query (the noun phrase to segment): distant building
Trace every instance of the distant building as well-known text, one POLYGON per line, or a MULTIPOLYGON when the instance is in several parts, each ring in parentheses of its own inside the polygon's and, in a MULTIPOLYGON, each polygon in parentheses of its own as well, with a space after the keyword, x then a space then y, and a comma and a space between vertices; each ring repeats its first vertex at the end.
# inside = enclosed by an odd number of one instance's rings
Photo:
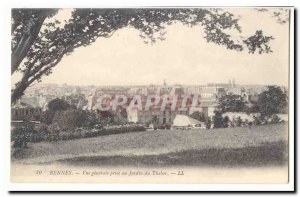
POLYGON ((35 105, 34 107, 33 105, 26 103, 20 101, 22 100, 18 100, 16 104, 14 104, 11 108, 11 120, 20 120, 29 119, 34 120, 38 118, 42 113, 42 108, 38 106, 35 105))
POLYGON ((183 86, 179 85, 177 85, 173 87, 172 88, 170 92, 170 95, 178 95, 176 96, 180 95, 184 95, 185 94, 183 86))
POLYGON ((172 87, 167 85, 166 81, 165 79, 162 86, 157 88, 157 93, 155 94, 160 95, 170 95, 171 91, 172 91, 172 87))
POLYGON ((58 97, 55 95, 50 94, 46 94, 40 95, 40 94, 35 98, 37 98, 39 105, 42 109, 44 111, 48 109, 48 103, 52 100, 56 99, 58 97))
POLYGON ((198 94, 200 99, 203 100, 216 100, 221 97, 227 94, 226 93, 226 92, 224 88, 216 87, 200 87, 198 90, 198 94))
POLYGON ((147 111, 142 110, 140 111, 134 108, 127 108, 127 117, 129 122, 145 124, 154 124, 158 125, 169 124, 173 124, 173 122, 177 114, 187 115, 189 113, 185 111, 173 111, 169 109, 167 109, 163 111, 159 110, 162 108, 158 107, 155 107, 157 108, 152 108, 151 110, 147 111))
POLYGON ((218 87, 227 89, 231 88, 235 88, 236 87, 235 80, 233 79, 231 80, 229 80, 228 83, 211 83, 207 84, 207 87, 218 87))
POLYGON ((189 128, 189 129, 193 128, 206 129, 206 125, 205 122, 201 122, 186 115, 176 115, 174 122, 172 126, 174 128, 181 128, 179 129, 189 128))
POLYGON ((191 108, 190 114, 192 114, 194 112, 199 112, 203 113, 206 117, 212 117, 214 115, 214 111, 216 110, 217 105, 217 101, 212 101, 214 100, 209 101, 203 100, 201 101, 200 99, 200 102, 198 106, 194 108, 191 108))
MULTIPOLYGON (((171 124, 173 123, 175 116, 179 114, 186 115, 189 113, 189 104, 187 104, 187 109, 186 111, 182 111, 178 110, 181 106, 182 99, 180 97, 177 101, 178 104, 177 104, 175 109, 171 110, 171 103, 167 103, 165 110, 160 110, 162 109, 161 104, 162 106, 162 95, 160 101, 156 106, 152 106, 149 110, 138 110, 137 108, 127 107, 126 112, 127 110, 127 117, 129 122, 139 123, 144 124, 157 124, 155 125, 171 124)), ((146 98, 142 98, 142 106, 145 106, 146 102, 146 98)), ((172 99, 171 96, 170 99, 172 99)))

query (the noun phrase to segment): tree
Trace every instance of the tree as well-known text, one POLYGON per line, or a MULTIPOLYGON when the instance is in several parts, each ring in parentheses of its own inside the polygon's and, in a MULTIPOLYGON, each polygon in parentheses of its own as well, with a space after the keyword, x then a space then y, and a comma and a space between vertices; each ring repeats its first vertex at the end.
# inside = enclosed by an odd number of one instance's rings
POLYGON ((36 132, 35 131, 34 125, 30 122, 29 121, 25 121, 23 125, 15 127, 12 131, 11 133, 12 151, 13 156, 17 157, 18 155, 19 157, 19 153, 22 153, 22 150, 28 147, 27 146, 27 145, 30 141, 31 135, 36 132))
POLYGON ((27 55, 29 50, 38 37, 38 35, 44 22, 47 17, 51 17, 57 13, 57 9, 12 9, 12 25, 11 29, 12 37, 12 43, 11 66, 11 73, 13 74, 18 69, 20 64, 27 55))
POLYGON ((284 93, 280 87, 276 86, 267 86, 267 90, 263 91, 260 95, 259 93, 258 103, 261 116, 264 117, 268 118, 275 114, 285 111, 288 106, 288 96, 284 93))
POLYGON ((179 22, 190 27, 198 25, 203 27, 206 41, 222 45, 231 50, 241 51, 247 48, 250 53, 267 53, 272 52, 269 46, 269 42, 274 38, 271 36, 264 36, 262 30, 257 30, 253 36, 237 41, 231 37, 227 30, 235 30, 241 34, 241 28, 238 23, 239 19, 229 12, 220 9, 204 8, 206 9, 190 8, 170 8, 166 9, 156 8, 147 9, 73 9, 71 18, 60 28, 60 21, 49 22, 45 22, 45 18, 51 18, 57 11, 57 9, 13 9, 12 16, 12 73, 18 71, 22 73, 22 78, 15 86, 11 94, 12 104, 23 95, 27 87, 34 82, 41 82, 41 77, 51 74, 53 68, 62 60, 64 56, 73 52, 76 48, 89 45, 94 42, 100 37, 108 38, 116 31, 125 27, 131 27, 140 31, 140 37, 147 43, 154 43, 158 40, 164 40, 165 27, 174 23, 179 22))
POLYGON ((48 103, 48 109, 42 114, 41 118, 41 122, 46 124, 48 125, 52 124, 53 119, 57 111, 63 111, 69 109, 75 109, 75 106, 68 104, 65 100, 57 98, 52 100, 48 103))
POLYGON ((250 106, 247 106, 246 109, 246 113, 248 114, 255 113, 259 113, 260 109, 259 110, 259 106, 256 101, 251 101, 253 102, 249 102, 250 106))
POLYGON ((60 111, 56 112, 54 117, 53 120, 53 124, 54 124, 58 125, 61 130, 74 131, 75 131, 76 128, 86 126, 86 125, 88 121, 88 115, 85 111, 78 109, 66 109, 68 110, 60 111))
POLYGON ((48 109, 51 110, 57 111, 62 110, 66 110, 71 108, 75 108, 75 106, 71 105, 66 101, 62 99, 57 98, 52 100, 48 103, 48 109))
POLYGON ((236 95, 231 93, 227 95, 225 95, 223 96, 218 99, 218 104, 217 108, 219 108, 223 113, 228 112, 242 112, 246 110, 246 103, 240 95, 236 95))
POLYGON ((227 116, 226 115, 223 119, 223 126, 224 128, 228 128, 229 126, 229 117, 227 116))
POLYGON ((222 112, 218 111, 215 111, 215 115, 213 116, 213 120, 214 128, 222 128, 223 126, 223 121, 222 112))

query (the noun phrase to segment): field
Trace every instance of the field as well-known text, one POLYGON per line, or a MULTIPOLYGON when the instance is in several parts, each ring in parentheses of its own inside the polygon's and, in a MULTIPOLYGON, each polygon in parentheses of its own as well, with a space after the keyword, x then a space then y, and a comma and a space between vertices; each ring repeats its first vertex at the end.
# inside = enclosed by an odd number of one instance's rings
POLYGON ((287 123, 282 123, 248 127, 231 128, 204 130, 161 130, 129 133, 112 135, 81 139, 53 142, 45 142, 30 144, 21 157, 17 159, 13 159, 13 163, 24 164, 40 164, 63 163, 68 165, 99 166, 158 166, 162 167, 167 166, 225 166, 229 167, 242 166, 253 166, 284 165, 287 161, 287 146, 288 134, 287 123))

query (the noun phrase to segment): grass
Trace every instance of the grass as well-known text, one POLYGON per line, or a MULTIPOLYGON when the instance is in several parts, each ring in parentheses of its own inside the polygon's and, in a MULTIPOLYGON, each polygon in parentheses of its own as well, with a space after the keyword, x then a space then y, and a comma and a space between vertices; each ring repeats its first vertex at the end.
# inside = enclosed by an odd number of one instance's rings
POLYGON ((199 150, 186 150, 157 155, 143 155, 121 156, 95 156, 93 157, 85 156, 61 160, 60 162, 70 165, 89 166, 136 166, 140 167, 153 166, 165 167, 172 166, 192 166, 215 167, 240 167, 238 166, 248 167, 269 166, 267 165, 278 166, 286 165, 287 157, 285 147, 286 147, 286 143, 282 141, 267 143, 256 147, 232 148, 221 149, 215 148, 199 150))
POLYGON ((108 166, 116 165, 141 166, 171 166, 175 165, 194 166, 248 166, 283 165, 287 160, 287 123, 282 123, 250 127, 230 128, 206 130, 163 130, 139 132, 105 136, 91 138, 53 142, 45 142, 29 144, 29 148, 25 150, 22 156, 13 162, 27 163, 31 164, 61 162, 73 165, 85 165, 108 166))

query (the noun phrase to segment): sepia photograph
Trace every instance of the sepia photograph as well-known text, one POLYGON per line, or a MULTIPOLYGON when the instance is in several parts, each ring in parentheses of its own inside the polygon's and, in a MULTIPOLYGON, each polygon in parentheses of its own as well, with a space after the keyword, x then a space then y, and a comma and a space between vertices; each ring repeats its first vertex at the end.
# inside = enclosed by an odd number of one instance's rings
POLYGON ((11 8, 11 79, 10 176, 12 183, 109 183, 138 184, 142 183, 165 184, 288 184, 290 180, 289 174, 290 154, 290 136, 294 131, 289 128, 290 121, 289 108, 291 88, 289 84, 291 65, 290 61, 291 17, 294 10, 290 7, 142 7, 136 8, 11 8))

